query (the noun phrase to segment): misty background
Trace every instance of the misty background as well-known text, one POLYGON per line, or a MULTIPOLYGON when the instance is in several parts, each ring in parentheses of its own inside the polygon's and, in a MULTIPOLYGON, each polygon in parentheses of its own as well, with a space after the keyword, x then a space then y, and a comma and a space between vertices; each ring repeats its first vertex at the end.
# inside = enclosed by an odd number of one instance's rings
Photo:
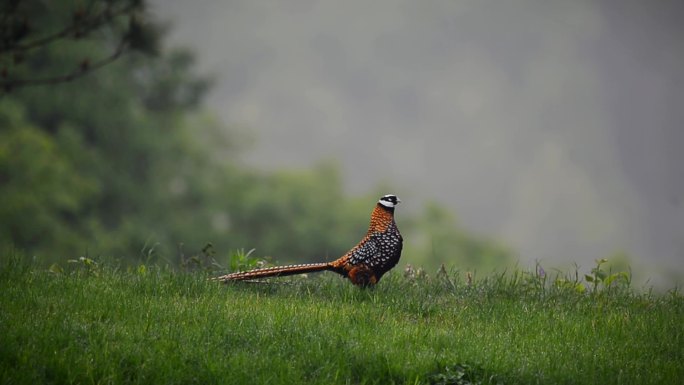
POLYGON ((677 1, 566 2, 398 1, 268 1, 248 2, 157 0, 151 3, 151 14, 171 24, 169 44, 191 47, 197 54, 200 70, 213 74, 214 86, 207 103, 229 127, 241 127, 253 137, 253 145, 244 151, 243 162, 262 169, 302 168, 328 161, 340 163, 346 193, 367 193, 381 184, 388 186, 405 201, 400 210, 414 211, 430 200, 455 213, 460 226, 510 245, 523 265, 538 261, 566 268, 572 261, 589 268, 595 259, 625 251, 636 269, 658 276, 681 271, 684 254, 684 128, 684 36, 683 31, 684 3, 677 1))

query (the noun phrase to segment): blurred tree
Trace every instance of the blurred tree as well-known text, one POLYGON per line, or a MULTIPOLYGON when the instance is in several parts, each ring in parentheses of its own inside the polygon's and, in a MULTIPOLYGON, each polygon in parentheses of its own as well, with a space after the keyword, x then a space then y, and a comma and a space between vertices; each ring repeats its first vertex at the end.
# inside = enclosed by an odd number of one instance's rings
POLYGON ((413 236, 410 243, 408 253, 416 255, 419 263, 435 268, 441 263, 450 266, 456 266, 463 269, 477 269, 490 270, 504 267, 515 262, 513 254, 510 250, 492 240, 476 236, 458 226, 456 220, 450 212, 444 210, 443 206, 435 203, 428 203, 421 215, 409 221, 409 227, 413 236))
POLYGON ((33 0, 8 0, 0 3, 0 87, 5 93, 17 88, 35 85, 47 85, 71 81, 105 66, 117 60, 125 51, 134 51, 152 54, 158 53, 159 27, 145 20, 145 3, 141 0, 64 0, 57 2, 49 2, 33 0), (58 67, 39 68, 34 64, 45 59, 45 51, 59 47, 63 49, 71 49, 75 46, 87 46, 94 41, 99 45, 106 45, 108 49, 96 54, 83 54, 63 63, 58 67))
POLYGON ((48 253, 55 257, 65 257, 91 249, 123 256, 138 252, 145 243, 167 241, 171 230, 165 219, 175 198, 166 191, 177 170, 198 152, 185 121, 197 111, 209 81, 192 73, 193 56, 185 51, 161 51, 139 34, 146 34, 138 22, 144 5, 139 1, 80 1, 54 3, 37 1, 2 2, 12 12, 2 13, 2 64, 11 65, 18 77, 6 77, 14 89, 0 98, 0 137, 2 141, 0 160, 0 178, 3 221, 0 227, 0 240, 35 253, 48 253), (47 84, 37 80, 50 78, 52 73, 64 73, 85 58, 107 56, 112 51, 112 38, 121 39, 132 54, 118 58, 117 64, 103 68, 94 76, 43 87, 14 87, 18 85, 47 84), (42 40, 27 32, 13 37, 10 26, 20 19, 46 30, 64 31, 42 40), (7 52, 15 56, 22 52, 21 60, 8 63, 7 52), (32 79, 20 84, 17 79, 32 79), (155 49, 157 56, 149 55, 155 49))
POLYGON ((0 199, 3 203, 0 207, 0 243, 5 244, 14 243, 19 245, 48 244, 58 248, 63 246, 72 247, 83 238, 79 233, 85 229, 76 227, 83 203, 91 199, 97 188, 92 179, 80 177, 68 158, 60 149, 60 141, 68 146, 69 137, 53 138, 30 124, 25 118, 21 107, 6 100, 0 100, 0 107, 0 151, 0 199))
POLYGON ((235 198, 226 204, 227 212, 231 213, 231 219, 237 226, 232 227, 232 233, 236 238, 248 240, 261 253, 289 260, 332 260, 338 257, 361 239, 367 228, 370 213, 377 197, 355 200, 345 196, 339 169, 332 163, 323 163, 312 170, 295 172, 282 171, 271 175, 251 175, 237 186, 241 191, 236 194, 235 198))
MULTIPOLYGON (((5 2, 2 6, 11 11, 0 14, 1 63, 12 70, 3 79, 14 88, 0 97, 0 244, 17 246, 47 262, 71 258, 83 253, 128 258, 159 258, 174 263, 186 256, 196 254, 210 241, 221 257, 238 248, 257 248, 257 255, 270 255, 285 262, 337 258, 363 236, 377 195, 347 198, 339 171, 335 163, 323 163, 310 170, 267 172, 252 170, 239 164, 236 156, 245 144, 243 133, 225 126, 201 108, 211 80, 194 71, 194 57, 189 51, 162 49, 162 44, 146 45, 137 21, 144 8, 142 2, 129 0, 49 2, 26 0, 5 2), (68 74, 86 58, 107 58, 120 40, 130 52, 90 76, 43 82, 38 80, 68 74), (21 18, 45 31, 71 31, 39 36, 55 36, 29 50, 26 46, 40 38, 36 32, 12 32, 21 18), (107 8, 121 11, 117 17, 100 18, 107 8), (23 87, 30 84, 50 84, 42 87, 23 87)), ((400 223, 408 239, 406 257, 429 264, 432 259, 478 267, 483 263, 496 264, 506 259, 506 251, 487 241, 474 238, 454 224, 453 219, 436 206, 430 206, 422 215, 412 218, 402 209, 400 223)), ((164 37, 159 29, 154 42, 164 37)))
MULTIPOLYGON (((174 260, 181 253, 196 253, 206 242, 213 242, 217 250, 258 247, 260 253, 287 259, 320 258, 322 252, 337 255, 362 235, 367 219, 368 204, 354 214, 352 201, 343 197, 339 174, 333 165, 325 165, 310 172, 260 173, 234 167, 234 154, 242 144, 240 135, 219 123, 200 108, 210 81, 193 73, 194 57, 189 51, 159 49, 154 57, 133 52, 91 76, 53 86, 17 88, 0 99, 0 179, 3 222, 0 226, 0 242, 13 244, 47 260, 62 259, 86 252, 130 257, 151 256, 174 260)), ((83 57, 105 56, 112 46, 109 38, 94 34, 87 42, 55 41, 42 47, 32 58, 21 63, 22 72, 40 77, 47 72, 67 68, 83 57)), ((67 11, 47 12, 43 2, 30 7, 21 3, 24 17, 47 25, 57 25, 67 11)))

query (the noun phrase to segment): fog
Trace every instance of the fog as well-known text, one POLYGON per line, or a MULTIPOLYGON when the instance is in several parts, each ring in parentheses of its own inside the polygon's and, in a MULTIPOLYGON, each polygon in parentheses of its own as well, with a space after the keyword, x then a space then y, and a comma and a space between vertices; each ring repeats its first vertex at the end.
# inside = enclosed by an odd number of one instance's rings
POLYGON ((571 261, 590 268, 594 260, 622 250, 631 256, 634 266, 662 275, 681 269, 684 258, 684 77, 684 2, 678 1, 564 1, 321 1, 286 1, 152 0, 152 15, 172 24, 171 45, 191 47, 197 54, 200 70, 215 75, 216 83, 207 105, 228 125, 246 128, 255 135, 255 144, 242 155, 246 163, 265 169, 308 167, 328 159, 340 164, 349 193, 367 193, 382 183, 389 184, 405 203, 403 209, 414 210, 433 199, 457 215, 461 227, 500 240, 518 252, 523 265, 535 260, 565 268, 571 261))

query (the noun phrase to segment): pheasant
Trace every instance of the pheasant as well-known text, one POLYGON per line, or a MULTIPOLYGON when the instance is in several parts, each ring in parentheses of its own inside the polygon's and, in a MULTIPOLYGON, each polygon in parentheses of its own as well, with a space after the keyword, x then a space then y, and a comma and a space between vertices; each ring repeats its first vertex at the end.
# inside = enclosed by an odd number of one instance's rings
POLYGON ((278 276, 285 276, 323 271, 331 271, 339 274, 349 279, 353 284, 363 287, 376 284, 384 274, 398 263, 402 250, 403 240, 394 219, 394 212, 396 205, 401 201, 396 195, 383 195, 377 203, 371 215, 369 228, 365 236, 358 244, 337 260, 330 262, 292 265, 263 268, 243 272, 231 273, 214 279, 223 282, 250 280, 278 276))

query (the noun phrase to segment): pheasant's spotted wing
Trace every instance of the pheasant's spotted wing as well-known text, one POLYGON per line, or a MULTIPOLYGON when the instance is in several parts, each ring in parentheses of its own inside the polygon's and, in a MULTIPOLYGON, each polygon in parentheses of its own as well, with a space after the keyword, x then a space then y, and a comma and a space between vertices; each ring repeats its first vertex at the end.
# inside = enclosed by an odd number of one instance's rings
POLYGON ((377 241, 378 241, 377 236, 369 236, 365 241, 360 244, 352 251, 350 256, 349 263, 353 266, 361 264, 365 264, 369 266, 373 266, 372 263, 374 260, 378 259, 381 251, 377 241))

